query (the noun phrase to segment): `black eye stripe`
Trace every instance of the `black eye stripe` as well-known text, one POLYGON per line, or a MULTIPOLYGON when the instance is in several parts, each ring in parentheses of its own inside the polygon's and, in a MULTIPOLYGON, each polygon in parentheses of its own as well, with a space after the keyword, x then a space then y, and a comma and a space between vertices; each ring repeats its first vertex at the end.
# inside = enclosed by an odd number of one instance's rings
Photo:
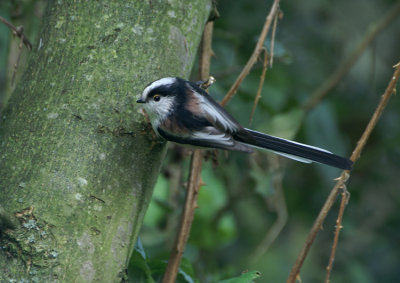
POLYGON ((152 93, 147 97, 154 98, 152 97, 158 96, 163 97, 168 95, 162 93, 156 92, 153 93, 152 93))
POLYGON ((148 95, 148 97, 152 98, 156 95, 160 95, 161 97, 168 96, 172 95, 170 88, 166 86, 159 86, 159 87, 152 89, 148 95))

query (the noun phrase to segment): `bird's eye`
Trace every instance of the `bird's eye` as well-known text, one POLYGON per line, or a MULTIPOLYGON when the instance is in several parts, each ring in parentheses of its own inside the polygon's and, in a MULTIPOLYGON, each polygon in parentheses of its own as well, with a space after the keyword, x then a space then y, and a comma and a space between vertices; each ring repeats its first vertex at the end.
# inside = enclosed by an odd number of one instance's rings
POLYGON ((156 102, 159 102, 161 98, 161 96, 157 94, 153 96, 153 100, 156 102))

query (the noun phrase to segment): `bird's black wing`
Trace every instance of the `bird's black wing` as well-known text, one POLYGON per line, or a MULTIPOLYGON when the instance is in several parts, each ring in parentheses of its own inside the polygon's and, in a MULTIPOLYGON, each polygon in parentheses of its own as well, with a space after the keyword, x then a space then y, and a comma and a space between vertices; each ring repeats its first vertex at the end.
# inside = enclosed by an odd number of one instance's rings
POLYGON ((202 89, 193 83, 189 85, 195 90, 194 94, 197 98, 206 119, 212 126, 212 130, 215 134, 207 136, 210 130, 203 133, 199 133, 197 137, 202 136, 208 142, 212 143, 212 140, 216 138, 219 146, 214 147, 233 150, 239 150, 220 146, 226 141, 233 142, 237 148, 243 148, 248 150, 249 146, 266 149, 295 160, 308 163, 316 162, 344 169, 350 170, 352 166, 352 161, 334 154, 326 150, 276 137, 248 129, 243 128, 230 114, 202 89))
POLYGON ((196 99, 199 103, 199 107, 201 112, 204 117, 217 131, 226 133, 235 136, 240 136, 243 141, 248 141, 250 142, 254 137, 248 133, 233 116, 232 116, 217 102, 205 91, 192 82, 190 85, 195 91, 191 93, 196 96, 196 99))
POLYGON ((207 148, 215 148, 229 150, 245 152, 253 152, 253 148, 249 146, 240 142, 237 142, 230 134, 222 132, 214 127, 210 126, 204 128, 200 131, 196 131, 184 136, 178 136, 168 131, 158 128, 157 131, 164 139, 181 144, 185 144, 195 146, 207 148))

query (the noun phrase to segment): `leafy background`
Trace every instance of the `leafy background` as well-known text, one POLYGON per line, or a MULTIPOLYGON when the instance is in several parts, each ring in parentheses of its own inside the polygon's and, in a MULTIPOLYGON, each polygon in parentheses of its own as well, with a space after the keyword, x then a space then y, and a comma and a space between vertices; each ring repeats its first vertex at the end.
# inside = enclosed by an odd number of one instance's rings
MULTIPOLYGON (((262 94, 251 128, 325 148, 344 156, 350 155, 372 114, 393 72, 392 66, 400 60, 400 17, 382 31, 341 81, 318 106, 306 113, 302 109, 310 96, 351 52, 364 36, 369 26, 383 17, 397 2, 386 0, 322 1, 309 0, 301 2, 281 1, 283 17, 277 24, 274 65, 267 72, 262 94)), ((286 280, 311 226, 340 171, 336 169, 316 164, 308 165, 285 159, 277 159, 270 154, 261 152, 250 155, 240 153, 210 152, 202 174, 205 186, 201 189, 194 222, 179 280, 186 283, 195 280, 202 282, 213 282, 235 276, 246 270, 259 270, 262 275, 258 282, 281 282, 286 280), (278 217, 277 211, 284 211, 287 207, 287 221, 282 231, 264 255, 259 256, 260 244, 278 217), (282 188, 285 199, 285 207, 278 202, 276 182, 282 177, 282 188)), ((400 220, 398 209, 400 202, 400 145, 399 101, 395 95, 391 100, 353 171, 347 187, 352 197, 346 209, 331 282, 395 282, 399 280, 400 220)), ((142 274, 144 282, 161 277, 175 235, 184 198, 184 183, 187 177, 189 164, 188 150, 170 144, 170 150, 163 166, 141 233, 141 246, 134 255, 145 255, 146 260, 134 257, 129 271, 132 279, 142 274)), ((220 16, 214 27, 213 48, 215 56, 212 60, 211 73, 218 80, 210 89, 211 96, 220 101, 236 78, 252 52, 272 2, 257 0, 219 0, 218 5, 220 16)), ((309 254, 301 273, 302 282, 321 282, 325 276, 338 209, 337 204, 330 213, 309 254)), ((0 2, 0 15, 17 24, 23 23, 30 38, 34 43, 42 13, 43 1, 15 0, 0 2)), ((262 68, 261 60, 246 79, 227 108, 243 125, 247 127, 262 68)), ((0 102, 5 103, 5 98, 11 91, 7 66, 15 40, 4 25, 0 25, 0 102)), ((197 79, 196 67, 191 78, 197 79)), ((24 56, 18 72, 23 70, 24 56)))

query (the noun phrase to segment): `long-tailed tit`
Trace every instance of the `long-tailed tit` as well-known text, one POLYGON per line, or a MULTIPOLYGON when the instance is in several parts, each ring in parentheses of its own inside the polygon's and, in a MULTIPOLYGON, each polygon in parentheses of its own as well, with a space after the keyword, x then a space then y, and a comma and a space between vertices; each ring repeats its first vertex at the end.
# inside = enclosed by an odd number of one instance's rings
POLYGON ((254 148, 266 149, 295 160, 307 163, 316 162, 347 170, 352 169, 352 161, 320 148, 272 136, 243 127, 204 90, 199 84, 175 77, 167 77, 155 81, 147 85, 137 103, 141 103, 148 114, 154 131, 160 136, 169 141, 196 146, 246 152, 252 152, 254 148))

